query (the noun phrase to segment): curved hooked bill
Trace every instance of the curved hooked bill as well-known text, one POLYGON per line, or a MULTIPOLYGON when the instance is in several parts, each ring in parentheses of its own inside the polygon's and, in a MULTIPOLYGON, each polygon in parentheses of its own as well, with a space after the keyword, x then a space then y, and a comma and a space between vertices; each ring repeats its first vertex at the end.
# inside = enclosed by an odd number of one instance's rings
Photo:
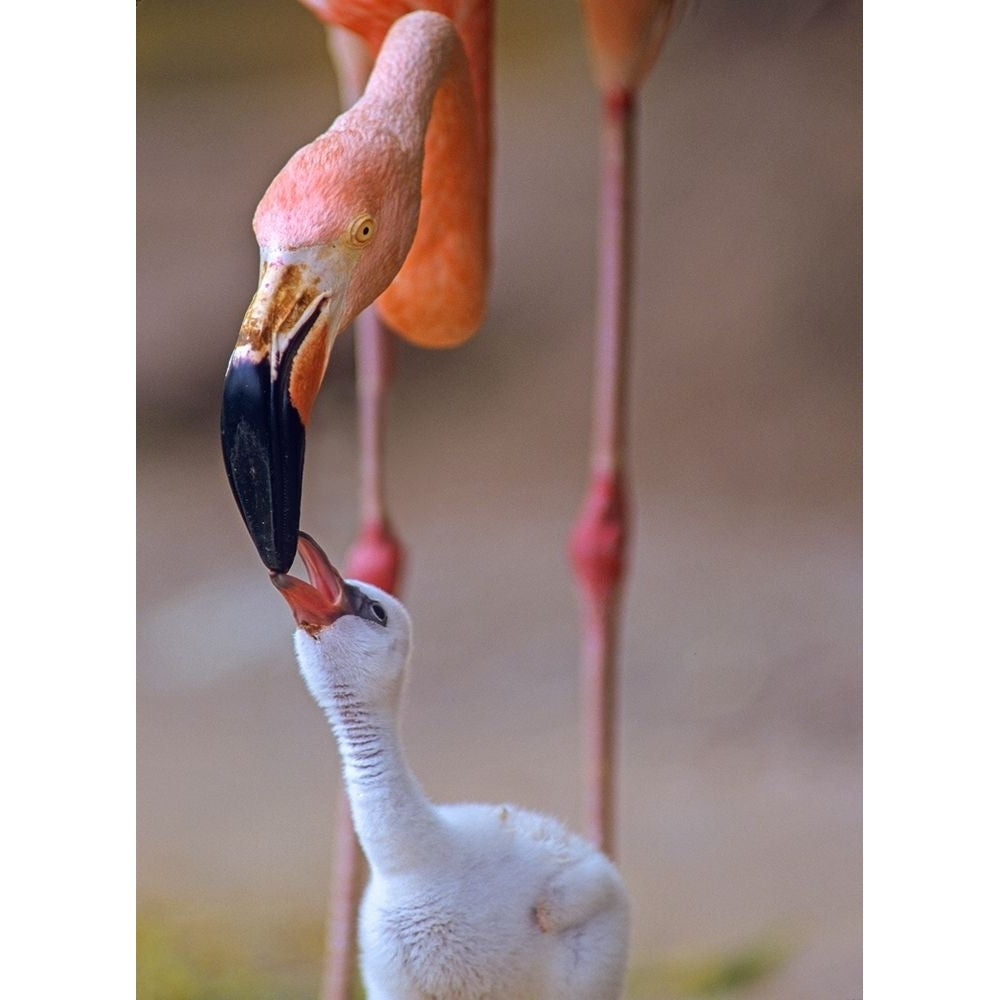
POLYGON ((299 627, 314 636, 319 631, 345 615, 363 615, 370 601, 360 589, 346 582, 314 539, 304 532, 298 532, 298 553, 306 567, 309 583, 283 573, 272 572, 271 581, 288 603, 299 627))
MULTIPOLYGON (((225 377, 221 421, 222 444, 227 475, 237 505, 262 561, 273 572, 287 572, 295 558, 300 513, 305 446, 305 428, 312 399, 304 400, 293 393, 292 374, 299 351, 317 324, 325 326, 329 294, 313 295, 273 323, 275 309, 262 286, 251 305, 225 377)), ((308 364, 322 360, 324 366, 328 352, 309 352, 308 364)), ((317 390, 322 370, 305 378, 317 390)))

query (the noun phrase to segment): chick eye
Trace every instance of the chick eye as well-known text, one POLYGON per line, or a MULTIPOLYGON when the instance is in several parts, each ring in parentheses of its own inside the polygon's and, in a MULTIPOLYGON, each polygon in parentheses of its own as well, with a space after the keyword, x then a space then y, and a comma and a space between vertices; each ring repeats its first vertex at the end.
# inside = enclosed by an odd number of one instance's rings
POLYGON ((371 240, 375 233, 375 221, 373 217, 366 214, 355 220, 351 225, 349 233, 349 237, 352 243, 356 245, 365 245, 371 240))
POLYGON ((375 601, 370 604, 371 615, 378 624, 385 626, 387 623, 387 614, 383 606, 375 601))

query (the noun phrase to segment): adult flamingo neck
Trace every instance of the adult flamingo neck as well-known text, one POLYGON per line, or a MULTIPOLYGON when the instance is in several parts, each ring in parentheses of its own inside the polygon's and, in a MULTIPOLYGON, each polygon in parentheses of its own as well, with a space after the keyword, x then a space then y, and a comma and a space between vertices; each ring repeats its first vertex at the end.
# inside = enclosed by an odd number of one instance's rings
POLYGON ((463 55, 460 42, 452 24, 447 18, 426 12, 399 19, 385 38, 361 100, 356 106, 358 110, 370 106, 381 122, 395 132, 408 150, 420 151, 423 146, 435 96, 454 63, 463 55))
MULTIPOLYGON (((363 97, 355 107, 372 109, 418 159, 423 153, 420 216, 415 238, 402 268, 376 303, 384 320, 407 339, 423 347, 449 347, 464 342, 479 328, 485 306, 488 269, 489 183, 489 123, 484 118, 490 93, 480 71, 473 82, 465 45, 449 19, 428 11, 418 11, 396 21, 386 35, 363 97)), ((489 34, 488 12, 480 17, 479 32, 489 34)), ((488 60, 488 51, 474 53, 478 63, 488 60)), ((370 45, 377 45, 382 39, 370 34, 365 36, 370 45)))

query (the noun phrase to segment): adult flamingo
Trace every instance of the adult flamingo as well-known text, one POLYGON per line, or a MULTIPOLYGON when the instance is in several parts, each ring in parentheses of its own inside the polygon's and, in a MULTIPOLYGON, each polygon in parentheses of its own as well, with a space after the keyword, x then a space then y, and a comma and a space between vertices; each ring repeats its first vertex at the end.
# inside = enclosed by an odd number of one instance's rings
MULTIPOLYGON (((474 89, 464 45, 449 19, 435 12, 417 11, 393 21, 391 16, 369 20, 364 37, 379 52, 363 96, 337 119, 325 133, 293 155, 268 188, 254 215, 254 228, 261 251, 260 283, 242 324, 225 380, 222 419, 223 454, 231 487, 258 553, 270 571, 285 572, 294 560, 299 520, 306 427, 336 336, 376 297, 384 319, 407 339, 425 346, 448 346, 462 342, 478 328, 484 306, 488 255, 488 143, 483 91, 474 89)), ((348 27, 361 29, 360 4, 337 4, 353 16, 348 27)))

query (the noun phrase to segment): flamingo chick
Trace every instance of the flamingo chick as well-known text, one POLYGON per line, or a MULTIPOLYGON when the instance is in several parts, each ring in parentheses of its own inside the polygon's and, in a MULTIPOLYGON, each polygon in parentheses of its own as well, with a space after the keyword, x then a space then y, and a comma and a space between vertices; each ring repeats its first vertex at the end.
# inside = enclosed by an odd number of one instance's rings
POLYGON ((484 150, 464 47, 450 19, 429 11, 417 11, 397 20, 388 31, 362 97, 320 136, 294 154, 268 187, 253 217, 261 263, 258 289, 246 313, 225 378, 221 424, 224 459, 232 491, 262 561, 271 571, 286 572, 295 557, 301 498, 306 426, 337 335, 366 307, 397 284, 407 289, 404 309, 397 304, 389 317, 401 333, 418 343, 435 346, 457 344, 475 332, 484 304, 486 177, 480 161, 484 150), (445 189, 435 231, 420 240, 420 252, 411 253, 421 213, 424 143, 433 108, 437 108, 447 137, 454 137, 448 162, 455 174, 433 179, 434 190, 445 189))
POLYGON ((399 737, 399 706, 411 647, 411 620, 402 603, 372 585, 343 580, 314 540, 300 532, 298 548, 311 582, 275 573, 271 578, 290 606, 299 627, 294 640, 298 663, 307 687, 328 718, 339 747, 354 826, 372 871, 359 916, 362 972, 369 1000, 616 1000, 622 993, 628 937, 628 900, 623 881, 609 859, 551 818, 510 806, 474 804, 434 805, 428 800, 408 766, 399 737))

